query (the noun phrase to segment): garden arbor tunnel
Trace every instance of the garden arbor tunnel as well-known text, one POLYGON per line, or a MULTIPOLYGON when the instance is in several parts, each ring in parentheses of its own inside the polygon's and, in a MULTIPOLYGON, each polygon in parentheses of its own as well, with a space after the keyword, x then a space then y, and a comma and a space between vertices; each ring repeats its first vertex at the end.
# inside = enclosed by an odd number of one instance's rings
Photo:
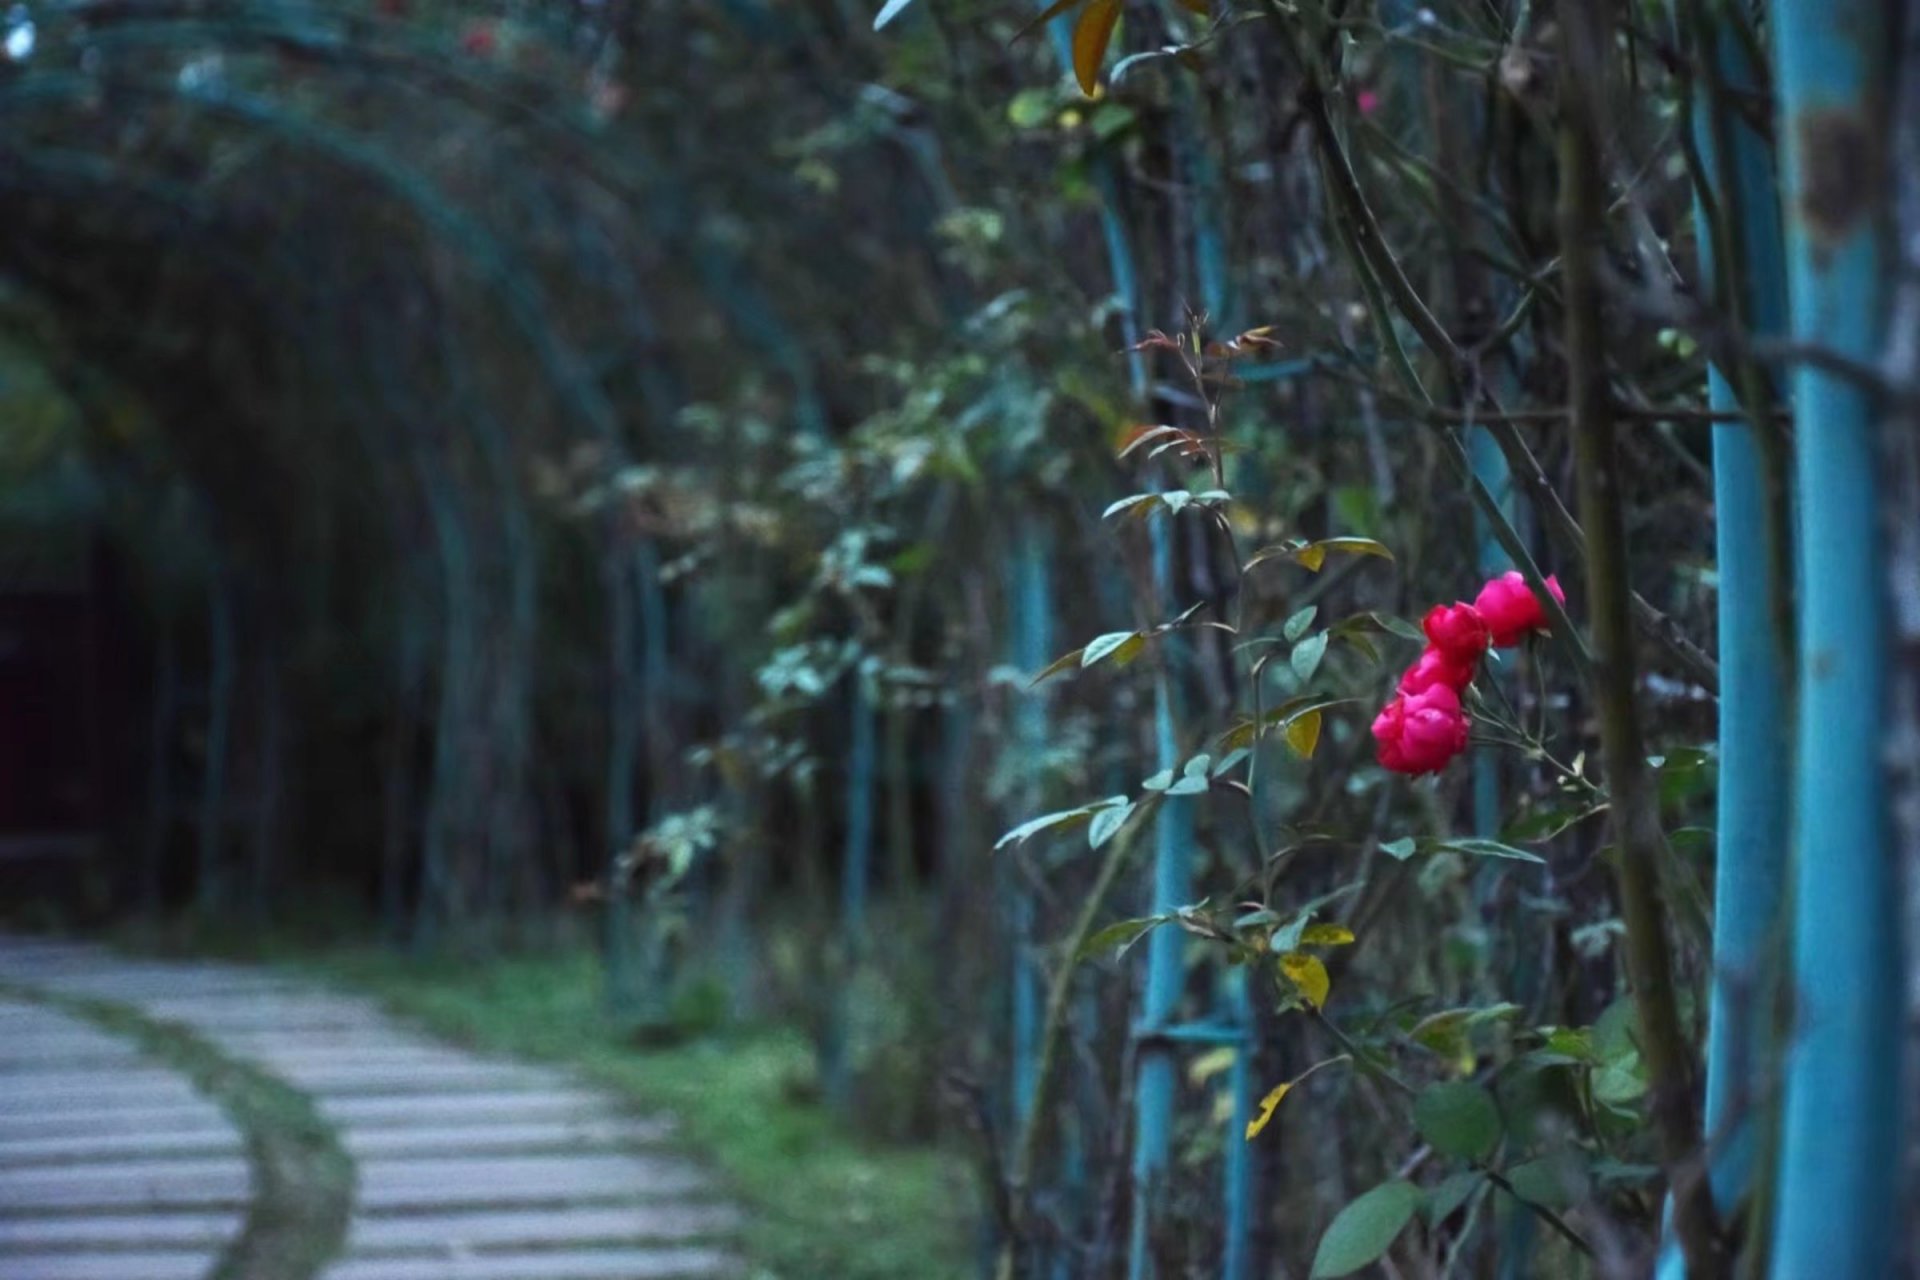
MULTIPOLYGON (((714 519, 714 503, 683 480, 700 459, 758 447, 723 423, 685 428, 682 412, 705 398, 750 403, 769 437, 818 428, 844 405, 824 403, 742 228, 727 215, 754 179, 701 169, 670 92, 628 101, 623 84, 569 50, 582 33, 246 4, 76 5, 15 15, 0 79, 0 334, 4 334, 8 539, 44 549, 54 537, 93 548, 86 571, 38 585, 17 571, 5 590, 86 600, 87 683, 117 694, 66 710, 85 746, 48 747, 89 780, 91 822, 115 852, 101 867, 114 900, 258 907, 302 869, 382 905, 395 929, 504 914, 593 878, 683 772, 668 738, 707 717, 720 673, 698 669, 669 706, 666 636, 737 602, 691 603, 663 572, 662 541, 714 519)), ((20 635, 69 625, 22 615, 20 635)))

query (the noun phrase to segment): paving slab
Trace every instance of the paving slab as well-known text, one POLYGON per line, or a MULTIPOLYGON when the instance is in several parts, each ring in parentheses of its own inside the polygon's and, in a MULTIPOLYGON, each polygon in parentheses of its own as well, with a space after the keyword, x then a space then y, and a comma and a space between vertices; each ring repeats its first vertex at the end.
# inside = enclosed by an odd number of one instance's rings
POLYGON ((0 1268, 14 1255, 38 1251, 109 1250, 204 1250, 203 1257, 223 1247, 233 1234, 236 1221, 231 1214, 92 1214, 18 1218, 0 1217, 0 1268))
POLYGON ((366 1128, 351 1129, 344 1139, 348 1152, 358 1160, 411 1154, 418 1156, 594 1152, 612 1149, 626 1150, 663 1144, 671 1135, 672 1127, 656 1119, 609 1117, 512 1122, 475 1116, 468 1122, 454 1125, 366 1128))
MULTIPOLYGON (((30 1110, 24 1107, 15 1109, 0 1105, 0 1137, 9 1140, 29 1140, 145 1132, 176 1133, 205 1128, 229 1134, 234 1132, 224 1115, 197 1095, 192 1100, 149 1106, 108 1107, 83 1099, 68 1099, 63 1106, 39 1105, 30 1110)), ((1 1088, 0 1101, 9 1095, 1 1088)))
POLYGON ((485 1209, 452 1213, 417 1213, 389 1216, 365 1215, 353 1223, 348 1250, 354 1254, 427 1252, 451 1256, 483 1251, 625 1244, 641 1241, 674 1242, 708 1239, 737 1231, 740 1217, 731 1207, 711 1202, 666 1202, 658 1204, 542 1210, 485 1209))
POLYGON ((484 1255, 442 1259, 387 1258, 348 1258, 325 1271, 323 1280, 675 1280, 740 1274, 738 1260, 720 1249, 664 1248, 643 1250, 602 1250, 484 1255))
POLYGON ((312 1066, 295 1059, 257 1059, 277 1074, 296 1083, 303 1090, 325 1096, 365 1095, 384 1096, 470 1092, 538 1092, 556 1087, 552 1077, 535 1069, 492 1062, 457 1060, 431 1070, 375 1065, 364 1067, 349 1063, 312 1066))
POLYGON ((151 1212, 216 1208, 244 1208, 251 1200, 251 1169, 243 1159, 213 1158, 201 1160, 160 1160, 125 1163, 0 1168, 0 1216, 17 1216, 36 1211, 74 1211, 104 1209, 138 1209, 151 1212))
POLYGON ((205 1280, 209 1264, 203 1251, 190 1249, 164 1252, 77 1253, 73 1252, 27 1253, 0 1255, 0 1275, 7 1280, 205 1280))
POLYGON ((321 1099, 322 1113, 351 1131, 375 1127, 422 1127, 493 1120, 508 1124, 534 1120, 600 1116, 609 1113, 610 1103, 601 1095, 578 1088, 551 1091, 496 1093, 482 1092, 413 1096, 345 1096, 321 1099))
POLYGON ((362 1161, 359 1166, 358 1204, 369 1210, 424 1209, 494 1205, 512 1207, 547 1204, 565 1205, 592 1202, 617 1202, 685 1196, 708 1189, 707 1179, 694 1165, 677 1159, 633 1156, 583 1155, 488 1157, 465 1159, 385 1159, 362 1161))
POLYGON ((0 1114, 28 1115, 89 1110, 113 1111, 150 1110, 206 1101, 185 1078, 163 1072, 134 1068, 120 1071, 87 1069, 65 1072, 46 1070, 10 1073, 0 1094, 0 1114))
POLYGON ((19 1138, 10 1135, 6 1124, 0 1120, 0 1169, 47 1163, 60 1164, 159 1156, 170 1157, 225 1155, 243 1157, 244 1146, 238 1134, 221 1123, 211 1121, 199 1127, 171 1131, 122 1125, 102 1132, 19 1138))

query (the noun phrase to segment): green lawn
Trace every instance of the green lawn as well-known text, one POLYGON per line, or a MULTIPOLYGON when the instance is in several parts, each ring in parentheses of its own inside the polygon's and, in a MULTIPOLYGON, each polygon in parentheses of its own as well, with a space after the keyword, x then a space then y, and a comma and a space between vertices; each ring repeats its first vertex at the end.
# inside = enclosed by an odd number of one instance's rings
POLYGON ((784 1280, 939 1280, 975 1275, 976 1184, 966 1162, 951 1153, 880 1146, 853 1138, 811 1098, 811 1050, 799 1035, 783 1030, 740 1031, 678 1047, 640 1049, 622 1042, 603 1016, 597 961, 586 951, 480 961, 422 962, 380 949, 322 952, 295 962, 334 980, 366 989, 443 1036, 488 1050, 563 1063, 645 1107, 666 1109, 679 1117, 688 1145, 722 1173, 747 1211, 746 1245, 762 1276, 784 1280))

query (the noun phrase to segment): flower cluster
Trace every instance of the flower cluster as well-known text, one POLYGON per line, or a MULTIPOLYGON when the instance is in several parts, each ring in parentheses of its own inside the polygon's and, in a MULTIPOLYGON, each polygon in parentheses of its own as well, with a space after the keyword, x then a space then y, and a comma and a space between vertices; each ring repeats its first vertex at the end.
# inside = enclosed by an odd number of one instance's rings
MULTIPOLYGON (((1467 748, 1470 724, 1460 698, 1477 673, 1479 661, 1490 647, 1506 648, 1518 645, 1527 635, 1548 629, 1546 614, 1519 571, 1510 571, 1486 582, 1472 603, 1437 604, 1422 620, 1428 646, 1401 676, 1396 693, 1372 723, 1378 761, 1387 769, 1412 775, 1438 771, 1467 748)), ((1547 590, 1562 604, 1565 598, 1556 578, 1545 579, 1547 590)))

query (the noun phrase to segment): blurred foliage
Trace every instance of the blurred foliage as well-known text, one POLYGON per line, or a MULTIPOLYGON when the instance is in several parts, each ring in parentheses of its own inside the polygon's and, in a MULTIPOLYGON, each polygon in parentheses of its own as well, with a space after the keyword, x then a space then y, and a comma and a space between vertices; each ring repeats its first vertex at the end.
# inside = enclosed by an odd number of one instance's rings
MULTIPOLYGON (((1115 953, 1159 927, 1192 936, 1182 1014, 1212 1016, 1250 969, 1254 1095, 1285 1083, 1254 1149, 1261 1256, 1295 1268, 1384 1251, 1484 1274, 1514 1196, 1470 1174, 1492 1161, 1529 1201, 1647 1245, 1659 1220, 1642 1064, 1628 1034, 1589 696, 1562 637, 1503 655, 1475 702, 1496 810, 1477 819, 1469 768, 1410 786, 1373 762, 1370 711, 1419 643, 1418 610, 1473 593, 1489 549, 1451 450, 1494 387, 1546 490, 1569 489, 1549 25, 1526 4, 1162 6, 1096 0, 1023 40, 1028 10, 920 0, 873 33, 871 13, 836 1, 630 4, 73 0, 12 7, 0 74, 0 514, 55 492, 127 569, 119 653, 139 675, 115 734, 120 904, 265 919, 329 893, 378 915, 389 940, 473 955, 591 927, 615 970, 671 934, 677 968, 646 975, 691 1024, 770 1018, 845 1049, 867 1131, 977 1156, 979 1203, 951 1188, 949 1159, 863 1152, 786 1094, 805 1056, 784 1036, 633 1054, 584 954, 480 966, 341 962, 434 1023, 496 1047, 559 1056, 685 1115, 758 1205, 761 1254, 788 1275, 958 1275, 967 1210, 1082 1275, 1110 1275, 1124 1240, 1136 966, 1115 953), (1033 1185, 1009 1189, 1015 986, 1082 960, 1033 1185), (1156 914, 1130 840, 1167 796, 1193 806, 1194 903, 1156 914), (1395 262, 1468 357, 1433 352, 1361 252, 1324 138, 1331 132, 1395 262), (1018 556, 1044 547, 1055 678, 1017 652, 1018 556), (843 912, 865 795, 877 906, 856 937, 843 912), (1157 679, 1183 708, 1170 760, 1152 742, 1157 679)), ((1619 72, 1639 90, 1620 120, 1609 373, 1627 410, 1633 581, 1680 635, 1704 638, 1712 605, 1701 334, 1681 73, 1625 39, 1619 72)), ((1153 1241, 1169 1275, 1216 1272, 1231 1062, 1196 1052, 1181 1075, 1178 1142, 1153 1241)), ((1710 822, 1712 697, 1674 646, 1648 643, 1646 687, 1665 821, 1678 831, 1710 822)), ((1710 860, 1698 839, 1674 839, 1683 1010, 1697 1024, 1710 860)), ((1517 538, 1577 592, 1584 568, 1562 529, 1511 496, 1517 538)), ((1581 1274, 1566 1241, 1543 1234, 1537 1273, 1581 1274)))

